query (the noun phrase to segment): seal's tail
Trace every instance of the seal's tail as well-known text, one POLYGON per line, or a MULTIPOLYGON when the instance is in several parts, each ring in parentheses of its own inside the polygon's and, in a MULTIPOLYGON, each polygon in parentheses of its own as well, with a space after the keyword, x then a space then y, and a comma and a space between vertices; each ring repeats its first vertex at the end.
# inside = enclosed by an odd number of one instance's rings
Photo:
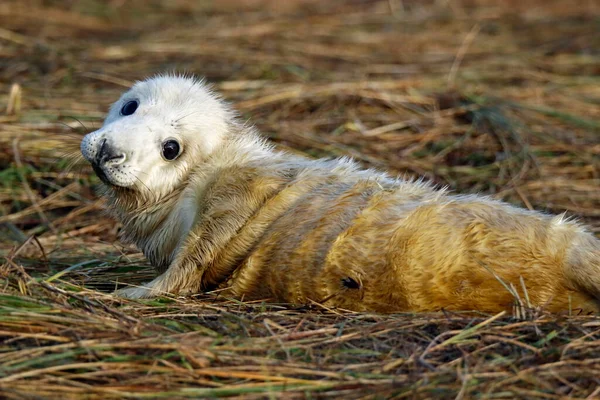
POLYGON ((574 238, 565 259, 565 275, 574 283, 576 287, 580 288, 596 299, 600 302, 600 240, 596 238, 591 234, 587 232, 579 232, 574 238))

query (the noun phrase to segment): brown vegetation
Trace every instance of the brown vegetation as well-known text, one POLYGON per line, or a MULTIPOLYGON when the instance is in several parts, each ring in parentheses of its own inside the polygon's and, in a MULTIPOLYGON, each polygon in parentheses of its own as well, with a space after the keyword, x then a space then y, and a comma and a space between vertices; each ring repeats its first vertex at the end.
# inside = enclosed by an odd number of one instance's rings
POLYGON ((195 398, 225 396, 260 399, 269 396, 359 398, 600 398, 600 321, 593 316, 551 315, 541 310, 516 309, 514 315, 473 315, 446 313, 415 315, 370 315, 323 308, 294 309, 280 305, 238 302, 214 295, 137 301, 118 300, 109 294, 121 281, 142 282, 152 277, 152 269, 135 249, 118 244, 118 226, 103 214, 103 205, 93 193, 97 181, 85 164, 70 165, 83 133, 98 127, 107 107, 130 82, 161 71, 185 71, 206 76, 242 114, 281 146, 312 156, 350 155, 367 165, 403 174, 426 177, 462 193, 482 192, 523 206, 576 216, 600 233, 600 37, 598 33, 599 6, 595 2, 458 0, 316 1, 277 2, 266 0, 213 2, 175 1, 5 1, 0 6, 0 253, 0 398, 195 398))

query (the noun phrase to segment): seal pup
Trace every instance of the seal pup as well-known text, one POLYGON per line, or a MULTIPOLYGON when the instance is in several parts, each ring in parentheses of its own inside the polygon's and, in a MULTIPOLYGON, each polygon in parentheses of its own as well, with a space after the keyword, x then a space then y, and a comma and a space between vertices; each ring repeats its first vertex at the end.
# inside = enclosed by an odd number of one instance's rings
POLYGON ((477 195, 452 195, 426 182, 396 179, 377 171, 360 169, 350 159, 312 160, 276 150, 252 128, 239 123, 232 109, 200 80, 178 76, 159 76, 137 83, 112 106, 102 127, 84 137, 80 149, 102 182, 110 210, 123 225, 124 238, 136 244, 161 274, 145 286, 122 289, 117 295, 141 299, 164 294, 188 294, 219 289, 236 298, 304 304, 312 301, 353 310, 383 312, 451 310, 476 310, 495 312, 512 308, 516 299, 526 299, 526 304, 551 311, 574 310, 598 313, 600 301, 600 241, 575 221, 519 208, 477 195))

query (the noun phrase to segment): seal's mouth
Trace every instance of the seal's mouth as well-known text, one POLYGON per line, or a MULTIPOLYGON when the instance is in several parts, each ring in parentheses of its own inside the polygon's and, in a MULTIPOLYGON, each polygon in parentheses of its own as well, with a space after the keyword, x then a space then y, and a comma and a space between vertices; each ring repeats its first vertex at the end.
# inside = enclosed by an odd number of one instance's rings
POLYGON ((91 164, 93 169, 95 173, 102 182, 108 185, 112 185, 112 183, 108 178, 106 174, 100 166, 99 167, 97 163, 92 162, 91 164))

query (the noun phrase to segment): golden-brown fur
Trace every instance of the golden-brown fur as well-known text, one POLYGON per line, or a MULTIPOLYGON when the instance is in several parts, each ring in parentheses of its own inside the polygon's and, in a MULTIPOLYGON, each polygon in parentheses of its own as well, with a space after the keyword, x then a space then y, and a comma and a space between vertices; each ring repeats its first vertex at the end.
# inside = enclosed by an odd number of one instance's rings
POLYGON ((124 289, 120 294, 131 297, 150 297, 165 293, 182 294, 219 289, 227 295, 247 300, 256 299, 302 304, 312 301, 353 310, 385 312, 406 311, 432 311, 441 309, 495 311, 510 309, 515 303, 515 293, 522 299, 551 311, 598 312, 600 295, 600 242, 576 222, 519 208, 481 196, 451 195, 424 182, 393 179, 380 172, 359 169, 348 160, 309 160, 275 151, 250 129, 241 127, 231 120, 226 138, 210 155, 197 163, 170 194, 157 199, 134 188, 107 187, 106 194, 129 239, 138 244, 162 275, 144 287, 124 289))

